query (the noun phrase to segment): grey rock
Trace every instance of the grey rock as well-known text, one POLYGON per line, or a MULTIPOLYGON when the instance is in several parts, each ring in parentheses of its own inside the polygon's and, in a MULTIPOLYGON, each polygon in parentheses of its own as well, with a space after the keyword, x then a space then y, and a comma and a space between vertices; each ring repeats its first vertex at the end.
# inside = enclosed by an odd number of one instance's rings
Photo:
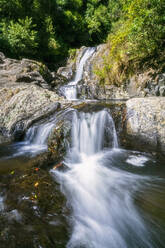
MULTIPOLYGON (((23 135, 27 128, 35 122, 42 120, 40 119, 48 118, 48 116, 54 113, 59 107, 58 102, 63 99, 58 96, 56 92, 50 91, 52 87, 50 83, 48 84, 42 76, 48 73, 49 75, 49 70, 43 65, 35 61, 24 59, 20 61, 6 58, 2 55, 4 62, 0 68, 0 134, 0 143, 5 141, 9 141, 15 139, 20 139, 23 135), (43 75, 40 74, 42 68, 43 75)), ((52 75, 49 77, 52 78, 52 75)))
POLYGON ((0 64, 4 63, 5 57, 5 56, 1 51, 0 53, 0 64))
POLYGON ((53 72, 52 75, 53 79, 50 84, 52 88, 59 89, 62 85, 66 84, 68 80, 67 79, 67 78, 60 74, 53 72))
POLYGON ((20 75, 22 74, 16 76, 16 82, 21 82, 30 83, 34 81, 34 78, 31 77, 31 75, 25 74, 20 75))
POLYGON ((74 73, 73 72, 72 67, 60 67, 57 72, 58 74, 66 78, 68 81, 72 79, 74 73))
POLYGON ((161 152, 165 154, 165 98, 161 97, 152 97, 148 98, 135 98, 131 99, 126 102, 127 111, 126 122, 126 129, 127 139, 129 139, 134 147, 139 148, 144 150, 149 149, 156 151, 161 152))
POLYGON ((165 86, 161 86, 159 90, 160 94, 160 96, 165 96, 165 86))
POLYGON ((48 139, 48 145, 49 159, 53 161, 58 161, 60 160, 65 156, 69 146, 71 143, 71 137, 72 119, 73 110, 68 111, 62 110, 57 117, 56 126, 52 129, 48 139))
POLYGON ((160 96, 160 92, 159 87, 161 86, 157 85, 155 88, 155 94, 156 96, 160 96))

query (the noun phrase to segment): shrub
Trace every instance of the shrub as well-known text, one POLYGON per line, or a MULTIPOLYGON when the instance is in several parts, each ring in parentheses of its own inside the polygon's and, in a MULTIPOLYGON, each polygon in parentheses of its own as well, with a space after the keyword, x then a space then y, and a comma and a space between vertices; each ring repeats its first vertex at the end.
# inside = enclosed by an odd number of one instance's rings
POLYGON ((1 31, 2 31, 2 39, 7 43, 8 47, 8 48, 13 55, 13 53, 17 56, 21 55, 34 54, 32 55, 36 54, 38 45, 37 38, 37 31, 35 31, 35 25, 32 24, 32 18, 27 17, 24 19, 18 19, 18 22, 10 21, 9 24, 5 23, 3 23, 1 31))

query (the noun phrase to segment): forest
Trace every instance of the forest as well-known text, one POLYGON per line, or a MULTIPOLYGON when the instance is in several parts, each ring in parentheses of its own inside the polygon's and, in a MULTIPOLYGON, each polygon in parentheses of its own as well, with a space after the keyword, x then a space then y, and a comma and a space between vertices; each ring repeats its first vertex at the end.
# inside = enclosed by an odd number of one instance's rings
POLYGON ((104 77, 106 72, 112 69, 111 77, 115 76, 115 72, 121 70, 125 73, 130 73, 146 61, 151 61, 156 58, 156 63, 163 60, 164 55, 165 35, 165 0, 25 0, 0 0, 0 50, 10 57, 17 58, 25 57, 30 58, 34 58, 50 64, 59 62, 64 60, 69 54, 74 53, 75 48, 79 48, 83 45, 88 46, 94 46, 103 43, 107 43, 110 55, 106 58, 104 70, 100 72, 100 77, 104 77))

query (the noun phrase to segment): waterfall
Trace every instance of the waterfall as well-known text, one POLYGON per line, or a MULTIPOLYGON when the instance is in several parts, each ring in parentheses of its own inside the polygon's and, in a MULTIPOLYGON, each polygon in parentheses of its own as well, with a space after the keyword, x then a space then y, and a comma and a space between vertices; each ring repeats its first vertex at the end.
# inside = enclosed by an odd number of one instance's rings
POLYGON ((95 47, 88 47, 90 48, 86 48, 86 49, 80 60, 80 61, 77 65, 76 70, 76 74, 74 80, 70 82, 66 85, 62 87, 60 89, 63 95, 69 100, 73 100, 77 99, 77 83, 81 80, 83 76, 83 72, 84 66, 89 58, 92 56, 95 51, 95 47))
POLYGON ((27 132, 25 139, 25 142, 35 145, 46 147, 47 147, 47 139, 50 132, 54 125, 55 125, 54 122, 49 122, 47 123, 45 125, 45 123, 38 126, 34 126, 30 128, 27 132))
POLYGON ((1 213, 4 209, 4 200, 2 196, 0 194, 0 211, 1 213))
POLYGON ((27 132, 25 137, 24 142, 21 142, 21 147, 20 147, 18 152, 21 156, 21 154, 29 153, 33 155, 34 153, 34 155, 43 151, 47 149, 47 140, 52 128, 55 124, 55 120, 54 118, 52 119, 46 123, 45 123, 38 125, 32 126, 27 132))
POLYGON ((72 217, 70 223, 72 227, 72 233, 66 248, 77 248, 79 247, 90 248, 152 248, 153 246, 150 241, 150 236, 143 220, 134 205, 133 193, 144 184, 147 179, 141 176, 118 169, 117 166, 123 167, 128 157, 123 150, 118 148, 117 136, 113 119, 108 111, 105 109, 96 113, 82 113, 74 112, 72 123, 72 143, 64 162, 67 170, 51 170, 52 174, 61 185, 61 189, 65 195, 72 210, 72 217))
POLYGON ((118 146, 117 136, 114 123, 112 118, 108 112, 107 110, 103 110, 96 113, 83 113, 74 112, 73 117, 73 119, 72 124, 73 122, 72 131, 72 145, 77 151, 81 153, 85 153, 86 155, 90 155, 98 152, 102 150, 104 146, 105 140, 108 144, 108 145, 112 144, 112 147, 117 148, 118 146))
POLYGON ((21 156, 34 156, 42 152, 47 150, 47 140, 50 133, 52 129, 56 122, 56 118, 54 115, 51 119, 44 123, 43 123, 36 125, 33 126, 28 129, 27 132, 23 141, 14 143, 9 146, 8 148, 8 152, 7 156, 3 157, 4 159, 8 159, 21 156))

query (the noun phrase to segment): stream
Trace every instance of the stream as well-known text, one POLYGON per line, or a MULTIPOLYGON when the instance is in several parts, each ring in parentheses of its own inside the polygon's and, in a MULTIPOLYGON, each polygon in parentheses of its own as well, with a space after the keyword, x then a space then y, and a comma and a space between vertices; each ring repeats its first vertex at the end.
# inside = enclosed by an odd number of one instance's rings
MULTIPOLYGON (((72 216, 70 223, 72 229, 72 233, 69 241, 66 247, 84 247, 99 248, 103 247, 120 248, 140 248, 163 247, 163 243, 153 244, 159 241, 159 236, 149 224, 150 219, 142 215, 135 204, 135 200, 138 194, 144 195, 146 190, 151 190, 156 184, 159 190, 164 190, 158 185, 164 182, 163 178, 155 177, 141 172, 151 167, 157 166, 155 161, 148 155, 138 152, 125 150, 120 148, 117 140, 117 136, 113 120, 109 112, 104 109, 96 113, 75 113, 73 117, 72 134, 72 144, 65 159, 66 170, 62 171, 54 170, 51 171, 55 178, 61 185, 61 189, 67 199, 68 204, 72 210, 72 216)), ((147 201, 147 194, 145 196, 147 201)))
MULTIPOLYGON (((23 141, 1 145, 0 150, 0 248, 8 248, 90 248, 165 248, 165 242, 165 172, 164 159, 158 159, 149 153, 126 149, 120 145, 120 138, 117 133, 114 121, 111 115, 111 110, 103 106, 102 109, 94 111, 72 110, 71 124, 70 143, 67 147, 67 152, 62 162, 63 166, 57 168, 46 164, 41 167, 33 166, 35 157, 47 151, 47 140, 52 128, 56 126, 56 113, 48 120, 32 126, 27 131, 23 141)), ((87 48, 84 53, 78 65, 74 81, 69 82, 68 86, 64 86, 60 89, 68 100, 77 99, 76 85, 82 78, 84 64, 94 52, 94 48, 87 48)))

